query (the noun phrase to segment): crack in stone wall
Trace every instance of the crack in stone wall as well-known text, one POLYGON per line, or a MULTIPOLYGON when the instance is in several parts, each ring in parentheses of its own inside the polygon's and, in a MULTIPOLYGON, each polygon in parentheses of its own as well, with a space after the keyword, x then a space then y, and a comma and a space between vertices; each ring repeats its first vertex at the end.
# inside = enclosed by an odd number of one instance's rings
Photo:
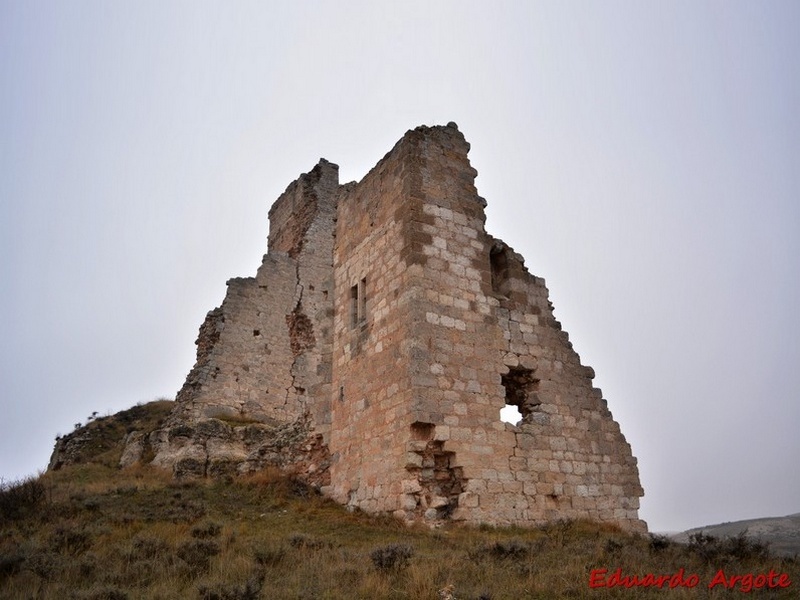
POLYGON ((269 247, 255 278, 237 278, 229 280, 227 293, 221 306, 210 313, 200 331, 197 361, 177 399, 176 406, 168 423, 172 427, 187 425, 198 426, 189 437, 177 435, 169 428, 154 437, 156 452, 155 463, 179 473, 215 474, 249 468, 253 461, 248 459, 239 440, 223 435, 206 436, 202 432, 210 419, 252 422, 271 427, 306 420, 314 431, 310 434, 311 447, 326 446, 325 431, 329 421, 329 398, 324 397, 330 386, 330 368, 325 368, 324 361, 330 357, 331 314, 332 234, 339 169, 326 161, 321 161, 311 172, 289 185, 270 211, 269 247))
POLYGON ((297 385, 297 381, 300 357, 307 351, 314 347, 315 341, 312 322, 303 311, 302 304, 304 286, 300 279, 300 269, 298 264, 296 268, 297 285, 297 302, 292 312, 286 316, 292 359, 289 369, 291 383, 286 393, 286 403, 288 404, 293 393, 297 398, 302 398, 305 392, 304 388, 297 385))

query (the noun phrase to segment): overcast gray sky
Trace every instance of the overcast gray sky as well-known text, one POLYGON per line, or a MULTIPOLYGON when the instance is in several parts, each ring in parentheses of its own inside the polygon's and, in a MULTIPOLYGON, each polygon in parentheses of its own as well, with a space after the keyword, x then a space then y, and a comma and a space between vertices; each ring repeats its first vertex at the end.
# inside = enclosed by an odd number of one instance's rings
POLYGON ((339 164, 342 182, 361 178, 410 127, 456 122, 471 143, 479 193, 488 200, 488 230, 523 254, 531 272, 546 278, 556 312, 633 447, 646 493, 640 512, 654 530, 676 530, 710 523, 800 511, 800 385, 800 197, 800 2, 552 2, 35 2, 6 0, 0 4, 0 304, 5 324, 0 347, 0 476, 11 480, 45 468, 55 435, 68 432, 95 410, 104 414, 177 392, 194 361, 196 333, 207 311, 221 303, 229 277, 254 275, 266 248, 268 208, 289 183, 323 157, 339 164))

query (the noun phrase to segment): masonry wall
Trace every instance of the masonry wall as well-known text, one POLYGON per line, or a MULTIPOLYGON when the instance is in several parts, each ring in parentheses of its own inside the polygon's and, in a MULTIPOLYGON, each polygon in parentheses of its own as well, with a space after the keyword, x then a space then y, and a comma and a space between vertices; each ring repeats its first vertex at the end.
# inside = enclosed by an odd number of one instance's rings
MULTIPOLYGON (((176 406, 168 422, 168 428, 154 436, 155 463, 179 473, 204 474, 216 463, 222 464, 217 470, 244 472, 271 463, 264 456, 275 454, 273 445, 264 441, 271 435, 268 430, 244 429, 229 431, 221 424, 206 423, 211 418, 234 424, 260 423, 274 428, 294 424, 293 434, 310 433, 313 446, 326 444, 330 421, 330 401, 333 299, 333 235, 338 188, 338 167, 323 160, 311 171, 291 183, 270 209, 270 233, 268 250, 255 277, 230 279, 223 305, 209 312, 197 338, 197 361, 176 399, 176 406)), ((283 461, 285 457, 274 457, 273 463, 283 461)))
MULTIPOLYGON (((284 318, 283 327, 288 333, 290 354, 289 369, 290 383, 285 405, 302 414, 307 413, 316 431, 323 434, 326 442, 329 431, 332 366, 334 286, 333 273, 333 248, 339 186, 337 165, 321 159, 311 172, 295 181, 272 207, 270 213, 269 255, 281 256, 284 252, 295 261, 295 283, 293 305, 290 311, 279 315, 284 318)), ((273 283, 265 272, 263 282, 268 287, 273 283)))
POLYGON ((291 360, 291 350, 284 315, 290 313, 295 304, 295 265, 287 255, 266 257, 259 271, 260 277, 270 282, 268 286, 260 286, 257 278, 240 278, 229 280, 226 296, 221 306, 209 313, 198 337, 198 361, 178 395, 172 421, 195 421, 202 418, 219 417, 281 421, 297 418, 296 409, 286 400, 291 391, 291 378, 287 366, 291 360))
MULTIPOLYGON (((467 160, 469 146, 455 126, 415 130, 419 187, 414 191, 419 200, 418 211, 407 224, 409 237, 418 241, 414 250, 414 263, 420 267, 421 275, 414 283, 417 289, 415 309, 419 323, 413 332, 418 354, 414 382, 414 437, 407 446, 406 476, 418 482, 403 498, 407 519, 423 518, 430 521, 452 518, 468 518, 462 504, 475 498, 476 482, 508 468, 508 456, 513 437, 500 421, 495 397, 498 383, 497 352, 503 337, 492 319, 491 308, 482 288, 486 236, 484 232, 484 200, 478 196, 474 183, 476 173, 467 160)), ((497 522, 502 504, 496 504, 485 522, 497 522)), ((498 499, 486 497, 483 504, 487 507, 498 499)), ((516 494, 516 502, 522 501, 521 494, 516 494)))
POLYGON ((271 209, 269 247, 255 278, 230 279, 222 306, 209 313, 198 337, 198 360, 177 398, 177 407, 173 420, 194 420, 211 417, 224 417, 281 422, 296 420, 307 410, 313 411, 319 425, 329 424, 330 363, 332 310, 332 236, 338 186, 338 167, 322 160, 314 170, 290 184, 271 209))
POLYGON ((405 213, 409 208, 409 178, 414 169, 411 150, 405 138, 357 184, 348 184, 340 191, 334 257, 335 297, 332 420, 330 450, 334 459, 331 469, 332 497, 371 512, 399 510, 406 442, 409 434, 413 397, 411 374, 415 353, 413 331, 417 325, 412 315, 415 271, 404 258, 408 241, 405 237, 405 213))
POLYGON ((423 515, 428 519, 445 518, 503 524, 535 524, 556 518, 585 517, 617 523, 632 529, 646 528, 638 518, 638 497, 642 495, 635 459, 599 391, 592 387, 593 370, 583 366, 553 315, 544 281, 528 274, 520 256, 484 231, 484 203, 474 188, 474 172, 467 159, 468 144, 454 127, 416 131, 425 138, 420 147, 422 214, 410 222, 411 233, 423 241, 419 260, 423 275, 413 283, 420 286, 418 306, 425 322, 413 331, 421 356, 413 386, 416 430, 428 429, 426 447, 409 448, 408 474, 418 479, 421 489, 403 497, 403 506, 418 505, 405 516, 423 515), (516 426, 500 421, 500 411, 506 404, 518 404, 525 418, 516 426), (413 463, 414 453, 422 458, 422 464, 413 463))
MULTIPOLYGON (((600 390, 592 386, 593 370, 582 365, 567 336, 553 316, 544 282, 523 272, 510 284, 520 292, 510 293, 508 300, 502 298, 497 312, 499 324, 506 334, 503 362, 505 375, 523 376, 524 394, 516 399, 525 418, 517 427, 509 426, 516 435, 514 454, 509 465, 514 478, 522 481, 525 495, 535 495, 536 505, 530 515, 537 521, 566 517, 586 517, 601 521, 614 522, 633 529, 646 530, 645 524, 638 519, 639 497, 644 494, 639 482, 637 463, 629 446, 609 410, 600 390)), ((515 265, 522 267, 521 257, 512 254, 515 265)))

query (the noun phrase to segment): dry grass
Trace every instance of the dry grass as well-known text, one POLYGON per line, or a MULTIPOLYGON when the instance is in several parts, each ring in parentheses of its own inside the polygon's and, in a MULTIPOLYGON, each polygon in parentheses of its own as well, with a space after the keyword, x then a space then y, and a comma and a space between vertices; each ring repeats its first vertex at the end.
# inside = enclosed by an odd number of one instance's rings
POLYGON ((700 539, 691 548, 644 536, 631 536, 611 527, 582 522, 564 522, 536 529, 451 527, 433 531, 405 527, 392 519, 351 513, 274 471, 226 482, 207 481, 176 483, 159 471, 141 467, 120 472, 98 463, 65 468, 37 479, 45 493, 37 506, 0 519, 0 598, 80 599, 195 598, 208 600, 291 599, 395 599, 490 600, 529 598, 736 598, 740 592, 719 588, 709 591, 705 588, 719 568, 732 575, 773 571, 788 573, 793 585, 785 590, 754 591, 747 597, 796 598, 800 576, 797 561, 764 555, 760 548, 745 541, 725 543, 700 539), (701 582, 697 589, 589 589, 591 569, 620 567, 625 574, 696 572, 701 582))

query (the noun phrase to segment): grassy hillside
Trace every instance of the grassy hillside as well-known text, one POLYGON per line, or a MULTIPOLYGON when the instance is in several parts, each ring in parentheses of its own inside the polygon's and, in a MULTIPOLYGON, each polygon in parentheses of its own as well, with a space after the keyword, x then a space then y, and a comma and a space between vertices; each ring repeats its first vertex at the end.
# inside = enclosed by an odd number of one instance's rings
POLYGON ((630 536, 612 528, 581 522, 566 522, 531 530, 452 527, 438 530, 408 529, 392 520, 348 512, 300 484, 272 472, 230 481, 176 482, 145 467, 120 472, 97 464, 66 467, 35 480, 4 486, 0 501, 0 598, 85 599, 163 598, 234 599, 458 598, 463 599, 547 598, 740 597, 738 592, 717 586, 709 593, 706 587, 720 568, 727 574, 787 573, 792 586, 765 594, 772 598, 797 598, 800 571, 796 560, 770 557, 758 546, 744 540, 724 543, 703 539, 684 547, 660 538, 630 536), (624 574, 697 573, 700 582, 696 589, 618 588, 589 588, 591 570, 607 568, 606 580, 619 566, 624 574))
MULTIPOLYGON (((682 546, 661 537, 631 536, 612 527, 582 522, 563 522, 536 529, 448 527, 436 530, 408 528, 389 517, 379 518, 351 512, 319 496, 313 489, 273 471, 230 480, 176 482, 164 473, 145 466, 120 470, 114 466, 119 456, 116 446, 79 431, 81 463, 65 465, 34 479, 0 485, 0 599, 102 600, 187 598, 205 600, 298 599, 391 599, 490 600, 532 598, 738 598, 749 580, 739 581, 734 589, 706 587, 722 569, 724 576, 786 573, 790 587, 752 591, 747 597, 796 598, 800 589, 800 565, 796 559, 771 557, 764 548, 743 538, 721 541, 701 536, 682 546), (622 575, 672 574, 698 575, 696 588, 590 587, 590 579, 608 583, 619 567, 622 575)), ((98 435, 122 439, 129 419, 138 427, 149 420, 139 413, 90 425, 98 435)), ((163 415, 164 406, 153 404, 153 415, 163 415)))

